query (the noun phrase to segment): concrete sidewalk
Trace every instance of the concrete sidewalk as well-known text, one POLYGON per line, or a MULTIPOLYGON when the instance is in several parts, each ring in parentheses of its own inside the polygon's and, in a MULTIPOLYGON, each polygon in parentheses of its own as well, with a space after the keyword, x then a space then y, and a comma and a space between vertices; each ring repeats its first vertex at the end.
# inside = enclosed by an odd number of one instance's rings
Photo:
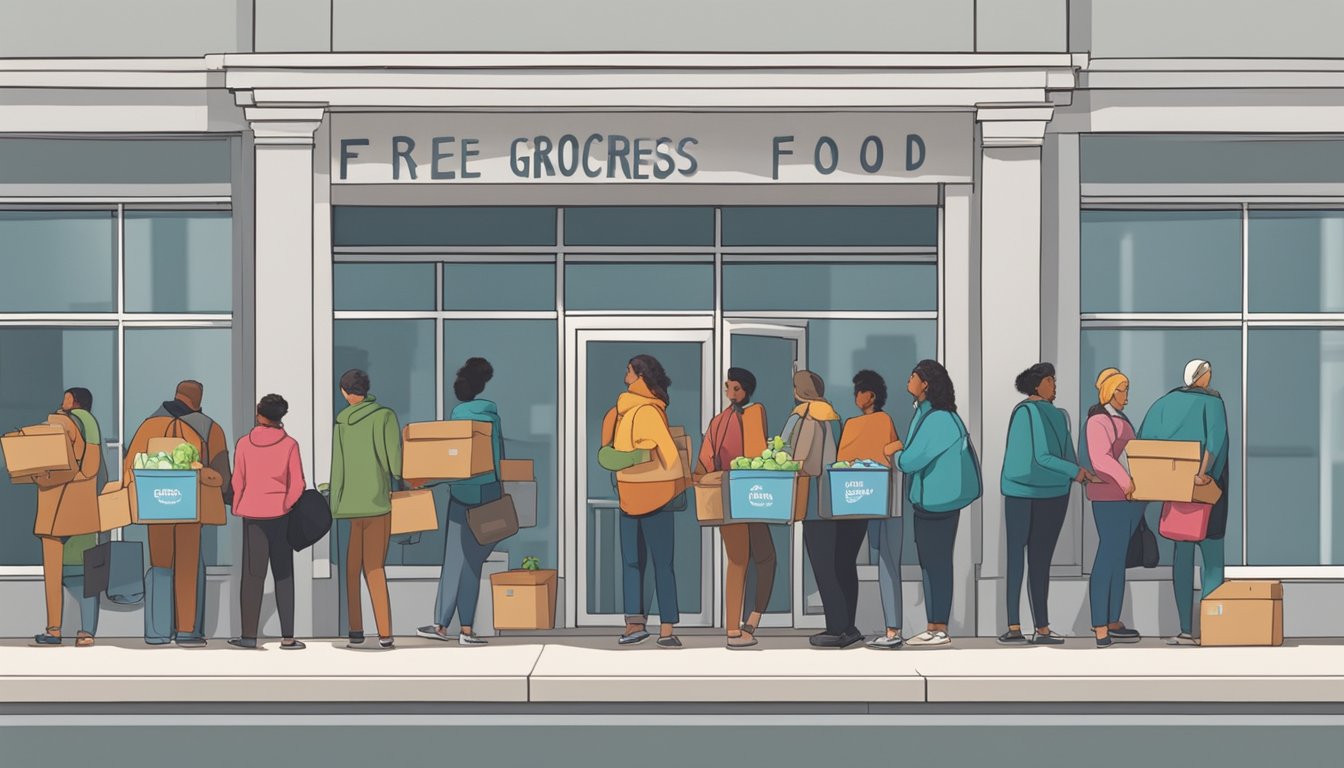
POLYGON ((674 706, 708 702, 777 706, 1005 704, 1242 703, 1344 703, 1344 646, 1300 641, 1278 648, 1170 648, 1155 640, 1098 651, 1086 637, 1054 648, 1002 648, 987 640, 959 640, 952 648, 891 651, 809 649, 805 638, 763 636, 756 650, 728 651, 719 636, 683 636, 686 648, 666 651, 651 644, 624 650, 605 637, 495 638, 488 647, 467 648, 421 639, 399 639, 397 651, 348 650, 342 641, 309 641, 306 651, 286 652, 273 641, 260 651, 235 650, 216 640, 206 649, 150 648, 133 641, 105 641, 93 648, 31 648, 19 641, 0 641, 0 705, 87 703, 216 705, 250 702, 321 704, 329 708, 387 704, 487 703, 510 706, 637 704, 674 706))

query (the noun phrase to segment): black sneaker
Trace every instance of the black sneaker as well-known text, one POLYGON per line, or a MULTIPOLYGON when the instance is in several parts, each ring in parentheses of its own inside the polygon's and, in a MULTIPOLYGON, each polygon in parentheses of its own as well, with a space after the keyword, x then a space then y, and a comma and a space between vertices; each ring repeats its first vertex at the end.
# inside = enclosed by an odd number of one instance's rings
POLYGON ((843 644, 847 635, 823 632, 810 636, 809 641, 812 646, 820 648, 837 648, 844 647, 843 644))
POLYGON ((1127 627, 1125 628, 1107 630, 1109 635, 1115 642, 1124 643, 1136 643, 1141 641, 1141 634, 1136 630, 1127 627))
POLYGON ((257 649, 258 645, 256 638, 234 638, 227 641, 229 646, 245 649, 257 649))
POLYGON ((1065 638, 1052 631, 1047 633, 1035 633, 1031 642, 1035 645, 1063 645, 1065 642, 1065 638))
POLYGON ((681 648, 683 643, 675 636, 668 636, 666 637, 660 637, 656 642, 657 645, 662 648, 681 648))
POLYGON ((363 645, 365 641, 365 634, 361 631, 357 632, 351 631, 348 636, 347 648, 357 648, 363 645))
POLYGON ((185 648, 198 648, 207 646, 207 642, 204 638, 188 637, 184 637, 174 640, 177 646, 185 648))
POLYGON ((383 650, 391 650, 395 648, 394 642, 394 638, 388 637, 390 638, 379 638, 379 647, 383 650))
POLYGON ((1096 638, 1096 643, 1098 648, 1107 648, 1112 646, 1115 642, 1112 637, 1108 635, 1108 636, 1100 638, 1096 638))
POLYGON ((1030 644, 1028 638, 1019 630, 1008 630, 997 638, 998 644, 1003 645, 1017 646, 1030 644))
POLYGON ((845 648, 864 641, 864 635, 856 628, 851 628, 840 636, 840 644, 836 647, 845 648))

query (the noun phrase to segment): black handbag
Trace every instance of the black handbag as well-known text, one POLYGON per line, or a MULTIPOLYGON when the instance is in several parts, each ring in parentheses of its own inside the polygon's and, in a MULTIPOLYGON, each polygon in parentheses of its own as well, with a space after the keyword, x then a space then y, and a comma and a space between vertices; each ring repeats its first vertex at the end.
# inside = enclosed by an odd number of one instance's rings
POLYGON ((313 545, 326 536, 332 526, 332 517, 329 503, 322 493, 314 489, 306 489, 289 513, 286 534, 289 545, 296 552, 301 551, 313 545))
POLYGON ((1152 569, 1158 566, 1160 557, 1156 536, 1148 527, 1145 519, 1141 518, 1138 526, 1130 541, 1126 557, 1126 568, 1133 568, 1140 567, 1152 569))

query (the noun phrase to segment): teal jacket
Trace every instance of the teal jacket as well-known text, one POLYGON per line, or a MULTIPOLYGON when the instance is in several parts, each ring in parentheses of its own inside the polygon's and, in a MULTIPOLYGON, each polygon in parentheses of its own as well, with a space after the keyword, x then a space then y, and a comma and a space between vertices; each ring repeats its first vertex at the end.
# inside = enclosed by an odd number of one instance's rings
POLYGON ((338 414, 334 431, 330 487, 330 501, 333 518, 344 519, 381 516, 390 512, 392 480, 402 476, 402 438, 397 416, 392 410, 377 403, 375 397, 369 395, 361 402, 347 407, 338 414))
POLYGON ((1202 450, 1211 454, 1213 458, 1207 474, 1215 479, 1220 478, 1227 465, 1229 444, 1226 408, 1221 396, 1211 390, 1185 387, 1170 392, 1157 400, 1147 413, 1138 431, 1139 440, 1165 440, 1199 442, 1202 450))
POLYGON ((1078 462, 1065 413, 1046 400, 1026 400, 1015 407, 1010 422, 1001 480, 1001 493, 1007 497, 1034 499, 1058 498, 1069 494, 1070 484, 1081 471, 1078 462))
POLYGON ((498 483, 498 471, 504 455, 502 425, 497 406, 494 402, 480 398, 461 403, 452 410, 450 420, 466 420, 490 423, 492 427, 491 440, 494 471, 473 478, 453 481, 450 486, 452 497, 466 506, 474 506, 493 499, 483 499, 483 491, 489 486, 498 483))
POLYGON ((893 462, 907 477, 907 498, 911 504, 930 512, 949 512, 961 509, 973 499, 967 499, 967 490, 961 481, 960 465, 963 461, 962 452, 956 448, 967 432, 959 416, 954 411, 934 410, 927 400, 917 406, 903 449, 893 456, 893 462))

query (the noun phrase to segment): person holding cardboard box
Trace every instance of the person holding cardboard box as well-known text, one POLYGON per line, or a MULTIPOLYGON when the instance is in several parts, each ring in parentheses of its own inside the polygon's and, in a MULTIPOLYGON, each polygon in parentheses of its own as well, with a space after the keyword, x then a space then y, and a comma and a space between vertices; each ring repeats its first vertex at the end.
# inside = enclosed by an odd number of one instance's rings
POLYGON ((305 645, 294 638, 294 619, 295 605, 293 551, 288 540, 288 515, 303 494, 306 485, 298 443, 284 430, 283 419, 288 411, 288 403, 279 394, 267 394, 256 406, 256 427, 237 443, 231 487, 235 493, 232 513, 243 519, 243 567, 240 592, 241 635, 228 641, 231 646, 254 650, 258 645, 258 628, 268 562, 274 582, 274 594, 282 632, 281 648, 287 650, 303 649, 305 645))
POLYGON ((202 458, 203 467, 200 472, 199 513, 196 522, 162 523, 147 526, 151 567, 147 579, 147 601, 171 600, 172 610, 146 610, 146 643, 160 645, 172 641, 183 647, 199 647, 207 645, 204 635, 204 567, 201 548, 203 525, 224 526, 227 522, 226 505, 232 504, 231 473, 227 439, 223 429, 202 411, 203 385, 194 379, 178 383, 173 399, 162 403, 161 407, 140 425, 125 452, 123 478, 133 478, 135 455, 149 451, 151 441, 173 438, 194 446, 202 458), (161 635, 165 628, 154 625, 151 618, 160 615, 174 615, 175 631, 169 636, 161 635))
POLYGON ((1098 539, 1097 551, 1089 581, 1091 620, 1098 648, 1106 648, 1117 642, 1139 642, 1140 633, 1127 627, 1119 620, 1124 598, 1127 553, 1131 541, 1143 517, 1147 504, 1129 499, 1134 489, 1134 481, 1128 470, 1125 455, 1126 447, 1135 437, 1135 429, 1124 412, 1129 399, 1129 379, 1116 368, 1106 368, 1096 378, 1099 401, 1089 409, 1084 435, 1080 443, 1080 464, 1094 472, 1099 481, 1086 485, 1086 494, 1091 503, 1098 539))
MULTIPOLYGON (((768 606, 775 578, 776 552, 769 526, 763 523, 739 523, 719 527, 726 558, 724 587, 725 621, 728 648, 746 648, 757 645, 754 635, 768 606), (744 610, 748 569, 753 563, 756 568, 755 592, 750 610, 744 610)), ((710 422, 704 436, 698 462, 699 475, 728 471, 734 459, 744 456, 758 456, 767 449, 767 418, 764 406, 750 401, 757 385, 756 377, 746 369, 734 367, 728 370, 724 388, 728 406, 710 422)))
POLYGON ((337 416, 333 434, 333 450, 329 493, 333 519, 350 519, 351 525, 345 560, 345 571, 349 641, 347 647, 357 649, 364 647, 360 576, 364 576, 373 606, 380 648, 386 650, 394 647, 389 594, 385 574, 385 563, 391 536, 391 500, 393 479, 402 477, 402 439, 397 416, 391 409, 378 403, 370 391, 371 384, 368 374, 357 368, 343 373, 339 381, 340 392, 348 404, 337 416))
POLYGON ((908 381, 907 390, 915 399, 915 411, 905 445, 893 455, 892 461, 907 477, 907 499, 912 506, 914 538, 924 579, 927 630, 907 641, 910 647, 927 648, 950 645, 949 625, 954 583, 953 556, 960 511, 980 497, 982 488, 979 463, 966 428, 957 412, 954 386, 946 369, 937 361, 926 359, 917 364, 908 381))
MULTIPOLYGON (((1139 439, 1196 442, 1200 445, 1201 462, 1195 481, 1196 488, 1213 485, 1220 489, 1227 489, 1229 473, 1229 435, 1225 405, 1220 394, 1211 388, 1212 366, 1208 361, 1197 359, 1187 363, 1184 374, 1184 385, 1163 396, 1148 411, 1139 429, 1139 439)), ((1207 598, 1222 583, 1225 564, 1224 540, 1228 513, 1227 494, 1222 494, 1212 505, 1202 505, 1198 502, 1163 502, 1163 514, 1194 511, 1209 516, 1205 536, 1201 541, 1176 541, 1173 554, 1172 579, 1181 632, 1167 642, 1172 645, 1192 645, 1193 607, 1194 553, 1197 546, 1202 558, 1202 597, 1207 598)))
MULTIPOLYGON (((417 629, 418 636, 443 641, 451 639, 447 630, 456 612, 462 625, 456 639, 460 646, 485 645, 486 641, 474 633, 473 626, 479 597, 480 579, 484 564, 495 547, 495 543, 482 544, 476 538, 468 524, 468 509, 499 500, 504 495, 498 473, 503 459, 503 437, 501 421, 496 403, 480 397, 493 377, 494 369, 486 359, 473 356, 458 371, 452 388, 459 402, 450 415, 451 420, 481 422, 490 424, 490 441, 493 470, 470 478, 452 481, 443 559, 434 611, 434 624, 417 629)), ((423 485, 422 481, 410 480, 412 487, 423 485)))
MULTIPOLYGON (((45 632, 33 637, 35 646, 61 645, 63 605, 62 585, 65 565, 66 544, 73 537, 82 537, 99 532, 98 494, 100 474, 104 473, 102 465, 100 428, 92 413, 92 394, 86 388, 73 388, 65 391, 60 410, 50 418, 48 423, 60 428, 70 444, 75 461, 71 469, 47 472, 32 479, 38 487, 34 533, 41 541, 47 620, 45 632)), ((81 630, 76 639, 76 646, 93 645, 93 632, 81 630)))
POLYGON ((680 618, 674 565, 675 549, 675 510, 685 507, 683 495, 689 486, 690 467, 683 465, 680 450, 668 423, 666 412, 671 381, 660 362, 650 355, 638 355, 628 362, 624 382, 628 388, 604 418, 600 465, 615 472, 620 511, 623 598, 627 624, 617 643, 624 645, 640 644, 650 636, 646 630, 647 616, 643 589, 647 562, 652 562, 660 617, 660 636, 656 642, 662 648, 679 648, 682 644, 673 631, 680 618))
POLYGON ((1054 365, 1043 361, 1017 375, 1015 388, 1028 398, 1015 406, 1011 416, 1001 477, 1001 490, 1005 500, 1007 559, 1006 598, 1008 630, 997 639, 1003 645, 1059 645, 1065 640, 1049 629, 1048 606, 1051 560, 1068 511, 1071 483, 1095 481, 1095 475, 1078 465, 1067 415, 1053 405, 1058 390, 1054 365), (1030 640, 1021 632, 1020 609, 1024 569, 1029 577, 1028 595, 1036 632, 1030 640))

